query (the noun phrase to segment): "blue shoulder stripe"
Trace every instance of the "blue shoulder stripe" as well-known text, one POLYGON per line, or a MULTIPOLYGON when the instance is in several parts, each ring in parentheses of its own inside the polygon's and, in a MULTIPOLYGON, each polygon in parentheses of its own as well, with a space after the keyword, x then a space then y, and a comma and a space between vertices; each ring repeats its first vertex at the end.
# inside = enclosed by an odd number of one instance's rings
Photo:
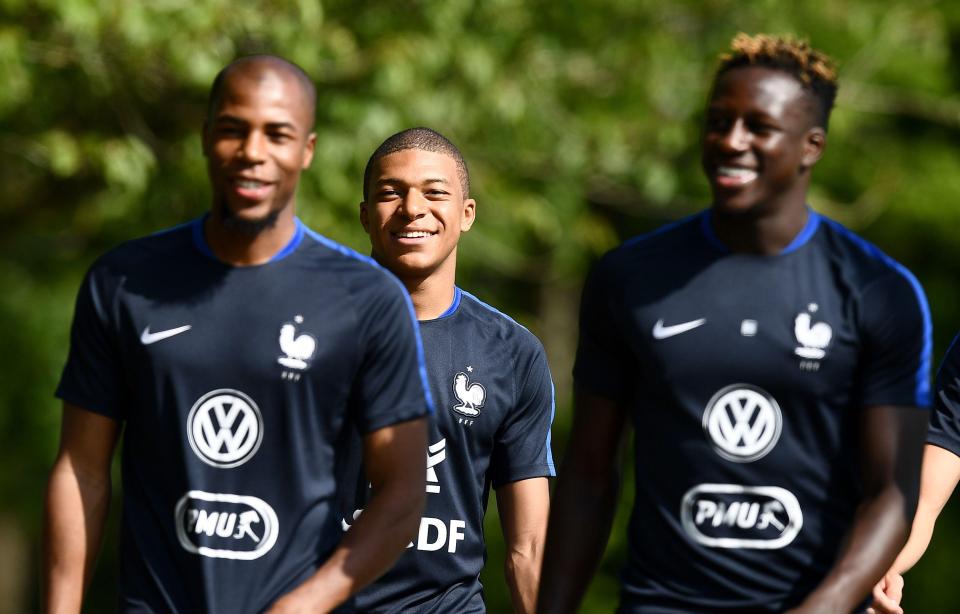
POLYGON ((882 262, 903 276, 911 286, 916 296, 921 312, 923 320, 923 342, 920 360, 920 364, 915 377, 915 403, 921 407, 929 407, 931 403, 931 388, 929 378, 931 366, 932 344, 932 324, 930 310, 922 287, 914 275, 904 266, 886 254, 876 246, 862 238, 836 221, 824 218, 833 228, 857 245, 867 254, 871 257, 882 262))
POLYGON ((365 256, 345 246, 335 242, 303 225, 305 233, 313 239, 332 250, 350 258, 364 262, 382 271, 401 289, 410 319, 414 327, 419 374, 429 413, 435 415, 435 406, 428 380, 423 347, 419 329, 419 324, 408 292, 399 279, 369 256, 365 256))
MULTIPOLYGON (((551 374, 550 378, 551 390, 551 403, 550 426, 547 431, 546 439, 547 463, 552 476, 556 475, 555 465, 552 453, 552 426, 554 421, 556 408, 555 397, 555 388, 551 374)), ((482 307, 506 319, 510 322, 524 330, 530 332, 527 328, 522 325, 506 314, 479 299, 467 291, 462 291, 462 293, 477 303, 482 307)))

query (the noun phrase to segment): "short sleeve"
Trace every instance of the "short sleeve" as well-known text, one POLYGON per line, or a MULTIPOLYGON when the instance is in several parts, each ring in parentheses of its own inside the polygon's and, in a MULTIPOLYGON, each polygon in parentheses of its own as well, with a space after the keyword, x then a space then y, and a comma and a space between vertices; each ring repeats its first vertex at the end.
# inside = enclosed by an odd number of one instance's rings
POLYGON ((922 288, 909 272, 901 268, 877 280, 862 293, 860 309, 863 342, 861 353, 861 397, 864 406, 883 405, 901 405, 929 407, 931 402, 930 375, 932 332, 929 309, 922 288))
POLYGON ((933 400, 933 411, 931 415, 927 441, 931 444, 941 447, 960 456, 960 342, 960 334, 954 339, 943 360, 936 378, 935 389, 936 394, 933 400))
POLYGON ((498 430, 488 473, 495 489, 506 483, 537 477, 555 476, 555 470, 551 447, 551 427, 555 412, 554 387, 542 345, 535 339, 531 339, 532 350, 519 358, 514 370, 517 380, 515 403, 498 430))
POLYGON ((87 274, 78 293, 71 331, 69 353, 56 393, 57 397, 70 404, 118 420, 125 419, 128 404, 118 337, 113 310, 118 282, 102 267, 95 266, 87 274))
POLYGON ((627 370, 630 363, 628 349, 625 344, 623 335, 618 331, 611 285, 608 279, 608 268, 603 259, 590 273, 585 283, 581 299, 578 344, 574 368, 574 379, 577 385, 595 394, 618 401, 626 397, 627 370))
POLYGON ((352 402, 356 422, 361 433, 368 433, 390 425, 432 414, 434 410, 427 382, 422 343, 412 305, 406 291, 387 273, 382 274, 390 280, 379 284, 373 284, 367 288, 359 307, 362 326, 362 361, 353 387, 352 402))

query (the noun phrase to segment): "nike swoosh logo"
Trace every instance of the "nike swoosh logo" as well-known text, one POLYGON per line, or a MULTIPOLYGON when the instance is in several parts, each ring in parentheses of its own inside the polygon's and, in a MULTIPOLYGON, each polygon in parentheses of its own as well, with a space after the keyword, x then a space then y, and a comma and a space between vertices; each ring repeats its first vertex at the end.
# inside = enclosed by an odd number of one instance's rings
POLYGON ((653 337, 658 340, 667 338, 687 332, 705 324, 706 320, 704 317, 700 319, 665 327, 662 319, 657 321, 653 329, 653 337))
POLYGON ((149 324, 143 331, 140 340, 143 345, 149 345, 154 343, 174 336, 187 331, 191 329, 192 325, 186 325, 174 328, 156 332, 150 332, 149 324))

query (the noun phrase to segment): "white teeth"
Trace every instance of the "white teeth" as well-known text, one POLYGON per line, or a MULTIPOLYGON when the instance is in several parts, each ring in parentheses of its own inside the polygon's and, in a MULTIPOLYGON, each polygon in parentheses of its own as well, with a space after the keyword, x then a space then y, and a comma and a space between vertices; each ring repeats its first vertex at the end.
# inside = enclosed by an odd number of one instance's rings
POLYGON ((721 166, 717 168, 718 175, 739 179, 742 181, 749 181, 757 177, 757 172, 754 170, 745 168, 721 166))
POLYGON ((396 234, 400 238, 424 238, 430 236, 432 233, 424 231, 412 231, 408 232, 400 232, 396 234))
POLYGON ((257 189, 266 185, 264 182, 253 180, 239 180, 235 183, 238 187, 246 189, 257 189))

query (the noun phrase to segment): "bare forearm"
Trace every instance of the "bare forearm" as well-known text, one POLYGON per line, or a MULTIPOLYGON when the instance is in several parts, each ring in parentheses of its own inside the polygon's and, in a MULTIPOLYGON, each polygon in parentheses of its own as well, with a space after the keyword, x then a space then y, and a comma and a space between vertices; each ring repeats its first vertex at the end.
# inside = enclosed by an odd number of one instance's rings
POLYGON ((296 597, 309 596, 308 602, 318 604, 315 611, 322 612, 331 610, 388 570, 414 536, 422 510, 422 504, 413 508, 408 507, 409 497, 394 498, 384 495, 373 497, 332 555, 308 581, 290 594, 301 593, 296 597))
POLYGON ((596 480, 565 465, 553 498, 538 601, 538 612, 552 614, 576 612, 602 556, 610 532, 619 493, 620 478, 619 471, 611 470, 607 479, 596 480))
POLYGON ((532 544, 527 548, 514 550, 508 553, 505 564, 505 574, 507 582, 510 588, 514 612, 521 614, 533 614, 536 606, 536 599, 543 559, 543 540, 536 544, 532 544))
POLYGON ((54 466, 48 482, 44 518, 44 551, 43 588, 46 611, 52 613, 80 612, 85 587, 90 579, 101 540, 103 527, 109 507, 111 488, 108 477, 86 475, 78 471, 66 460, 60 459, 54 466))
POLYGON ((913 508, 896 487, 891 487, 864 501, 858 509, 847 543, 834 567, 813 593, 809 595, 797 612, 849 612, 866 598, 879 577, 883 576, 893 559, 907 540, 913 508))

